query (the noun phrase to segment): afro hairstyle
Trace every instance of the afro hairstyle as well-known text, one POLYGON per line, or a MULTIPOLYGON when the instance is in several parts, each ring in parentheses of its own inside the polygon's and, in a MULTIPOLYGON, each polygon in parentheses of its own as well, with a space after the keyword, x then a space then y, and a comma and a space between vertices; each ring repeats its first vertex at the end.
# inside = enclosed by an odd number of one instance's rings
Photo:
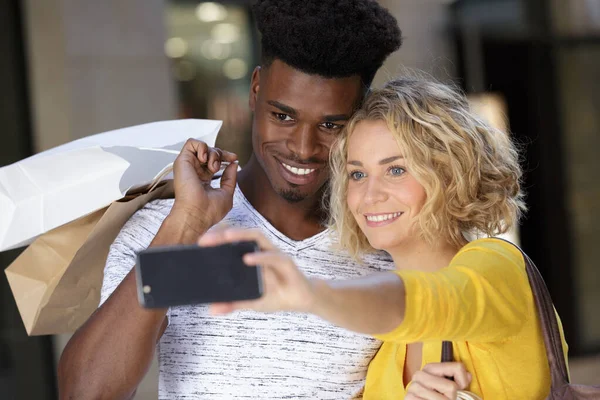
POLYGON ((254 17, 261 36, 262 57, 261 62, 267 68, 276 58, 305 73, 314 74, 328 78, 338 78, 359 75, 366 86, 370 86, 377 70, 381 67, 387 56, 398 49, 402 43, 401 32, 394 17, 374 0, 258 0, 253 6, 254 17))

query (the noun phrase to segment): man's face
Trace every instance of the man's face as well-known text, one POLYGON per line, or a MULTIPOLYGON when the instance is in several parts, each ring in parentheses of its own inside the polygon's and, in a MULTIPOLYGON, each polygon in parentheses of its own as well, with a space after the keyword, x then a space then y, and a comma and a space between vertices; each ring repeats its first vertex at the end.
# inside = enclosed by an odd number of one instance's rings
POLYGON ((274 60, 269 67, 255 70, 252 79, 250 98, 250 108, 254 112, 253 129, 253 146, 254 154, 263 169, 275 192, 290 202, 298 202, 316 195, 329 178, 328 158, 331 146, 358 103, 363 91, 361 80, 359 76, 343 78, 327 79, 316 75, 309 75, 293 68, 279 60, 274 60))

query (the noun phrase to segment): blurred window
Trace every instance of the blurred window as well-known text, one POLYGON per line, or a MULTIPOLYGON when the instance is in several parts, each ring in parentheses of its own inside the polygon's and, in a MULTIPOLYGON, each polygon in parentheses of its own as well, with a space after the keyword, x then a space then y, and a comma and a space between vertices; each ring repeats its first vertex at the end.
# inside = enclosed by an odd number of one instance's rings
POLYGON ((218 146, 237 153, 243 165, 251 153, 251 116, 248 104, 248 95, 251 76, 257 61, 256 53, 257 41, 249 3, 207 2, 180 1, 171 0, 167 6, 167 39, 165 43, 165 53, 171 60, 172 75, 177 85, 178 93, 178 117, 183 118, 202 118, 224 120, 217 142, 218 146))
POLYGON ((570 231, 572 237, 575 299, 578 316, 581 347, 585 349, 600 349, 600 272, 598 265, 600 258, 600 161, 598 154, 600 142, 600 39, 596 43, 588 42, 573 46, 557 47, 555 51, 557 65, 559 92, 558 99, 561 115, 567 184, 566 197, 570 231))

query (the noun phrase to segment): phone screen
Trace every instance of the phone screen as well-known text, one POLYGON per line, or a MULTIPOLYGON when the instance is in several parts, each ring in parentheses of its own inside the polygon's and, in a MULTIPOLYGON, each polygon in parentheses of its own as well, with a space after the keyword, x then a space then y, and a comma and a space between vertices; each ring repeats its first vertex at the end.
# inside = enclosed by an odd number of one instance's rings
POLYGON ((212 247, 201 247, 194 245, 150 248, 139 253, 137 259, 136 270, 138 297, 141 305, 147 308, 163 308, 175 306, 256 299, 262 295, 262 280, 260 267, 250 267, 243 263, 243 255, 257 250, 256 242, 238 242, 212 247))

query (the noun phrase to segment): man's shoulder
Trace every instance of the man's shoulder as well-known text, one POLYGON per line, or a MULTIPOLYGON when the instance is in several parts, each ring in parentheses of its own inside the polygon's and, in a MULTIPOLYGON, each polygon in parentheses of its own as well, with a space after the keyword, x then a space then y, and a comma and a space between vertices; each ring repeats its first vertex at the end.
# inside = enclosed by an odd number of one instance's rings
POLYGON ((155 200, 146 204, 132 215, 122 227, 112 246, 116 248, 122 246, 131 246, 142 249, 148 246, 160 227, 162 223, 171 210, 173 203, 173 199, 162 199, 155 200))
POLYGON ((358 258, 353 257, 347 250, 339 248, 337 239, 333 233, 329 232, 319 239, 315 246, 308 250, 307 256, 311 258, 320 260, 328 264, 330 268, 336 269, 336 277, 344 277, 344 271, 348 273, 347 277, 354 277, 356 274, 361 275, 368 273, 393 270, 395 268, 392 258, 386 253, 382 251, 376 251, 359 254, 358 258))
POLYGON ((160 226, 163 220, 167 217, 170 212, 174 202, 174 199, 157 199, 159 200, 154 200, 146 204, 131 217, 126 226, 133 228, 137 226, 142 226, 149 227, 157 225, 160 226))
MULTIPOLYGON (((169 214, 174 204, 174 199, 160 199, 151 201, 146 204, 132 216, 122 229, 130 233, 141 230, 144 230, 156 233, 164 220, 169 214)), ((251 212, 247 210, 239 199, 235 196, 232 208, 224 219, 225 222, 231 223, 231 220, 245 220, 251 212)), ((212 183, 213 187, 219 183, 214 181, 212 183)))
POLYGON ((388 263, 393 262, 392 258, 387 252, 380 250, 374 250, 367 252, 358 253, 358 258, 354 258, 346 249, 342 249, 338 247, 339 239, 332 231, 328 231, 326 235, 319 241, 318 246, 331 252, 332 256, 347 259, 351 259, 358 263, 370 263, 377 262, 388 263))
POLYGON ((389 254, 384 251, 376 250, 374 251, 365 253, 361 255, 362 260, 365 262, 369 262, 374 263, 372 262, 381 263, 392 263, 393 265, 393 260, 389 254))

